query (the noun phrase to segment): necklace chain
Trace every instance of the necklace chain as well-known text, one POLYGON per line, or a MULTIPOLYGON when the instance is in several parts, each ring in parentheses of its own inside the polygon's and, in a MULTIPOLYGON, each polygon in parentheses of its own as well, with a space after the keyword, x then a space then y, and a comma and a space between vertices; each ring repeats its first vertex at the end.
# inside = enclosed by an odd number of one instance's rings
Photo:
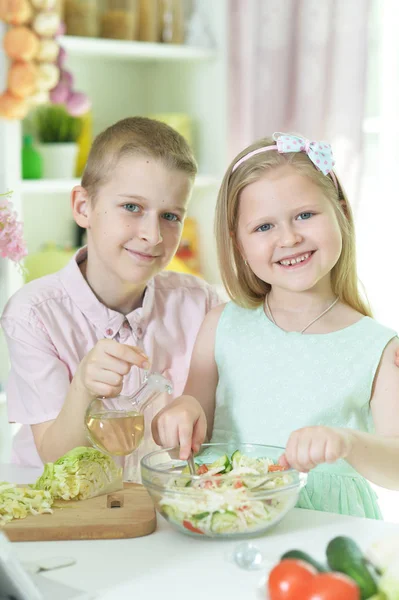
MULTIPOLYGON (((302 334, 312 325, 328 312, 335 306, 339 299, 338 296, 325 310, 309 323, 299 332, 302 334)), ((267 294, 265 298, 266 307, 272 322, 278 327, 278 326, 273 316, 269 303, 268 298, 269 294, 267 294)))

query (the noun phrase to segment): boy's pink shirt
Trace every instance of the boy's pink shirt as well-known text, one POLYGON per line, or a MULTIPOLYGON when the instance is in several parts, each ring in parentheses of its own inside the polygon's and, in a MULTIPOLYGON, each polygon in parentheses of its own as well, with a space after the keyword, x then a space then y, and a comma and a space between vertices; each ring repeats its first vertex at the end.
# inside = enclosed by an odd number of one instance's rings
MULTIPOLYGON (((55 419, 59 414, 78 364, 100 339, 108 338, 143 348, 151 361, 153 372, 159 372, 172 381, 175 396, 182 394, 188 373, 191 354, 198 330, 207 312, 222 301, 213 287, 200 279, 189 275, 166 271, 157 275, 148 283, 142 306, 125 316, 104 306, 96 297, 82 275, 78 265, 87 255, 84 247, 71 260, 65 268, 58 272, 33 281, 26 285, 9 300, 1 319, 9 349, 11 369, 7 385, 8 421, 23 424, 13 441, 12 461, 21 465, 42 466, 42 462, 37 452, 30 425, 55 419)), ((146 412, 146 437, 134 459, 136 467, 141 456, 156 447, 152 439, 150 423, 153 415, 164 405, 166 398, 161 397, 146 412)), ((131 394, 142 382, 144 372, 134 367, 126 377, 122 393, 131 394)))

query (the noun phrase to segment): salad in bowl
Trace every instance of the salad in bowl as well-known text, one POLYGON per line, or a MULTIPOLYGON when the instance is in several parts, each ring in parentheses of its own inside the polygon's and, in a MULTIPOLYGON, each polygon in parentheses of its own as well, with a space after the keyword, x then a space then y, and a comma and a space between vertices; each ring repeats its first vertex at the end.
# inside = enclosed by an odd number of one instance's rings
POLYGON ((211 443, 203 445, 200 452, 195 457, 195 474, 191 474, 186 461, 179 460, 179 448, 171 448, 153 452, 142 458, 141 465, 142 480, 154 501, 157 510, 176 528, 186 533, 196 536, 231 538, 248 537, 258 535, 278 523, 297 502, 300 490, 306 480, 306 476, 292 469, 285 469, 278 464, 278 459, 285 449, 279 447, 256 444, 238 444, 211 443))

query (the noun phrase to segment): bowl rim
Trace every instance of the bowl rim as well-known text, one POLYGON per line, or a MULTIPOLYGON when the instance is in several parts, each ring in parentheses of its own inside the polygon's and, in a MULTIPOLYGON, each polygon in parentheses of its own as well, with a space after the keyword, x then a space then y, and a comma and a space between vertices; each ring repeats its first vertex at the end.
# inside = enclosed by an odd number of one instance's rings
MULTIPOLYGON (((189 486, 179 489, 168 490, 162 485, 158 485, 152 481, 148 481, 144 475, 143 470, 151 472, 155 475, 168 475, 172 477, 174 473, 151 466, 146 463, 153 457, 164 452, 179 451, 179 445, 166 448, 161 448, 151 452, 142 457, 140 462, 141 468, 142 480, 144 484, 161 491, 165 494, 194 494, 203 491, 189 486)), ((307 476, 293 468, 289 468, 281 471, 270 472, 269 474, 272 479, 279 477, 286 474, 292 475, 298 479, 276 489, 265 489, 253 490, 253 495, 271 496, 277 493, 282 493, 296 488, 301 489, 306 482, 307 476)), ((284 451, 283 447, 271 445, 242 442, 237 442, 238 449, 244 446, 254 446, 258 448, 266 448, 284 451)), ((235 445, 231 442, 206 442, 201 445, 200 451, 194 455, 199 455, 202 449, 235 445)), ((200 480, 214 479, 216 475, 192 475, 188 473, 183 475, 189 481, 196 481, 200 480)), ((218 480, 227 481, 241 477, 243 475, 233 474, 229 473, 218 475, 218 480)), ((244 478, 253 478, 259 480, 260 475, 246 474, 244 478)), ((185 462, 183 459, 177 458, 176 461, 185 462)))

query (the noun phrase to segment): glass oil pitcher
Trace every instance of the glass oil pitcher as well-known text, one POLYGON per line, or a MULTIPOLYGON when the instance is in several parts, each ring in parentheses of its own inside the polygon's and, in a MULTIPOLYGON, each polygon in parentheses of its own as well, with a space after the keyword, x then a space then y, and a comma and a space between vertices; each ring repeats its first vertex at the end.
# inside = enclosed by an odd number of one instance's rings
POLYGON ((121 395, 114 398, 96 398, 90 403, 85 416, 85 423, 89 439, 98 450, 113 456, 128 456, 137 449, 144 437, 144 410, 162 393, 172 394, 172 383, 158 373, 149 373, 141 387, 131 396, 125 396, 121 395))

